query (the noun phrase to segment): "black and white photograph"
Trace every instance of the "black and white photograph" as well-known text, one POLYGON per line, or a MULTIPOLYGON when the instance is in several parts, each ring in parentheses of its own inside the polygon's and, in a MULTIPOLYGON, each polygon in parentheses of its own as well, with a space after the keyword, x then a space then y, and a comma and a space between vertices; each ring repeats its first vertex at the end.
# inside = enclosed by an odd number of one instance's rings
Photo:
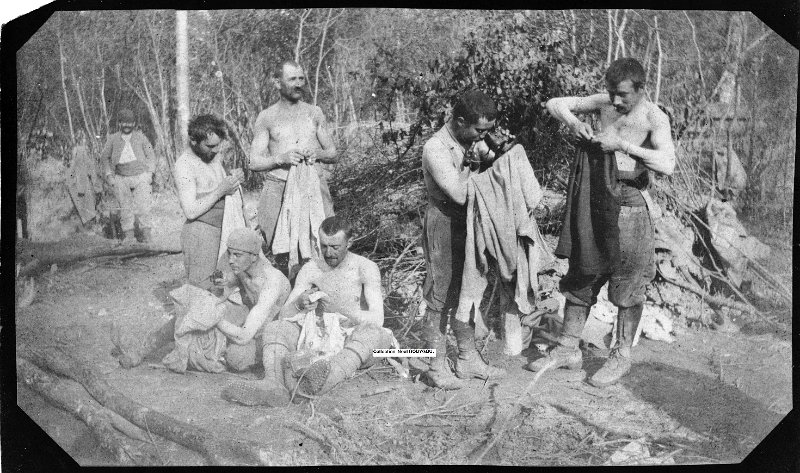
POLYGON ((108 5, 56 2, 3 24, 3 178, 7 208, 16 168, 15 220, 3 209, 6 259, 13 231, 15 265, 3 265, 15 299, 2 312, 3 357, 2 458, 9 471, 59 470, 81 466, 343 466, 448 465, 546 467, 749 465, 747 471, 794 471, 800 463, 793 379, 793 233, 798 73, 798 5, 788 8, 788 28, 756 12, 739 10, 306 8, 238 9, 217 3, 209 10, 144 9, 129 2, 108 5))

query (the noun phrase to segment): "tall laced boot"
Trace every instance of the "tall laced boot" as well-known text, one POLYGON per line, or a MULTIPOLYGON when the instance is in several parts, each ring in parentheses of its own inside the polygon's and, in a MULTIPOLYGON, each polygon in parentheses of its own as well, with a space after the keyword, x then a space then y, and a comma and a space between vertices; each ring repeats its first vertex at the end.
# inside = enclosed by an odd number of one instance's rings
POLYGON ((562 367, 573 370, 579 370, 582 366, 582 354, 579 348, 580 337, 589 314, 591 307, 574 304, 568 300, 565 305, 563 329, 557 346, 550 350, 544 357, 534 360, 527 365, 526 369, 536 372, 541 370, 546 366, 550 366, 554 369, 562 367))
POLYGON ((631 349, 633 340, 642 314, 643 308, 642 303, 634 306, 626 308, 619 307, 618 314, 617 335, 618 339, 617 346, 613 348, 609 357, 602 367, 589 380, 590 384, 596 387, 605 387, 615 383, 630 371, 632 365, 631 360, 631 349))
POLYGON ((305 371, 299 383, 298 389, 303 393, 315 396, 322 395, 329 391, 335 386, 355 373, 357 369, 371 360, 373 349, 382 348, 389 348, 391 344, 391 337, 386 329, 373 325, 362 325, 357 327, 346 342, 343 349, 332 357, 315 362, 305 371))
POLYGON ((476 378, 485 380, 491 377, 495 379, 504 377, 506 374, 505 370, 491 366, 484 362, 480 354, 477 350, 475 344, 474 328, 467 323, 459 321, 455 317, 451 317, 451 327, 455 334, 459 352, 455 367, 455 373, 457 377, 463 379, 476 378))
POLYGON ((120 328, 115 324, 112 328, 112 342, 120 352, 118 360, 120 364, 123 368, 132 368, 139 365, 147 356, 159 348, 169 343, 174 341, 174 334, 176 318, 174 317, 156 330, 149 333, 141 343, 131 342, 124 340, 120 332, 120 328))
POLYGON ((429 368, 425 375, 432 386, 447 390, 456 390, 463 387, 463 382, 456 377, 451 370, 448 364, 447 355, 446 325, 442 328, 442 313, 428 308, 426 311, 425 320, 422 335, 426 348, 436 350, 436 356, 430 360, 429 368))
POLYGON ((136 241, 135 231, 134 229, 124 230, 124 234, 123 238, 122 243, 126 245, 134 244, 137 240, 136 241))
POLYGON ((147 227, 139 229, 141 230, 141 238, 136 240, 140 242, 140 243, 147 244, 153 243, 152 242, 152 237, 151 228, 147 227))

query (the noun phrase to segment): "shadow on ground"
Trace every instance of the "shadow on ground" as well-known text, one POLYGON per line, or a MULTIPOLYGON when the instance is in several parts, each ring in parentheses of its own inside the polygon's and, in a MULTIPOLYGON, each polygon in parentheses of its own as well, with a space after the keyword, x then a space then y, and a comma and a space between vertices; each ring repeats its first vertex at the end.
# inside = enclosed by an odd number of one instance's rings
POLYGON ((682 425, 701 435, 708 437, 713 450, 719 452, 726 450, 732 455, 742 460, 760 443, 781 420, 782 416, 770 411, 762 404, 744 394, 739 390, 716 379, 683 369, 656 362, 634 364, 629 374, 619 382, 634 395, 657 407, 682 425))

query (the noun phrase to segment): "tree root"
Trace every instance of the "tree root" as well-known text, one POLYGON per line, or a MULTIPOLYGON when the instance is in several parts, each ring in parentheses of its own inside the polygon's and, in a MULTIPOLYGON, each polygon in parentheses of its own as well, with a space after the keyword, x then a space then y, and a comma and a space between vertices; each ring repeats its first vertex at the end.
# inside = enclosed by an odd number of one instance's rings
POLYGON ((203 428, 194 426, 165 415, 133 401, 120 393, 112 387, 93 370, 83 365, 59 349, 48 348, 40 350, 31 350, 26 356, 35 364, 81 383, 94 398, 108 409, 112 410, 137 426, 202 454, 211 465, 267 465, 272 452, 254 441, 222 438, 203 428))

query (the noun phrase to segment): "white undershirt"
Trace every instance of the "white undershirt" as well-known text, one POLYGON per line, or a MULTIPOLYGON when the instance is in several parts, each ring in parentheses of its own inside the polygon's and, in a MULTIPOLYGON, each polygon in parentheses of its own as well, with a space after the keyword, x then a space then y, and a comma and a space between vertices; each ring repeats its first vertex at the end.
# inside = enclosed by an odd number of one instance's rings
POLYGON ((119 164, 123 164, 131 162, 136 161, 136 157, 133 150, 130 142, 132 134, 127 135, 123 134, 121 136, 125 143, 125 144, 120 156, 119 164))

